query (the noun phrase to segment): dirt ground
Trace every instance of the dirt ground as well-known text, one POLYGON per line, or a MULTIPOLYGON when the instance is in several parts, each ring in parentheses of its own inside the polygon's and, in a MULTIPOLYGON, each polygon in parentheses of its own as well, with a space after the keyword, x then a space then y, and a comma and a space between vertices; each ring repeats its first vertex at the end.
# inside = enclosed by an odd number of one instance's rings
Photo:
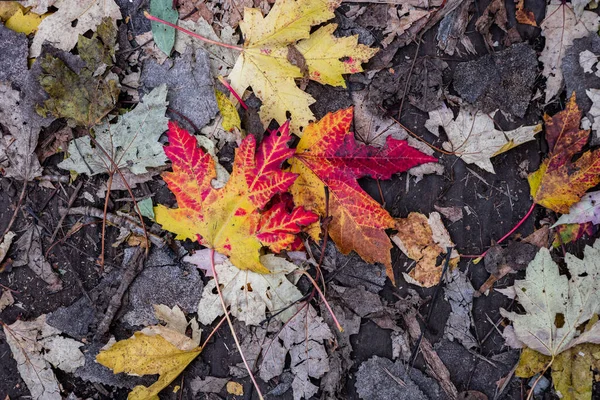
MULTIPOLYGON (((526 214, 531 205, 528 183, 523 174, 536 170, 547 151, 544 139, 540 138, 494 158, 495 175, 466 164, 456 156, 436 153, 445 170, 442 175, 427 175, 419 182, 403 173, 388 181, 360 180, 361 186, 396 218, 405 217, 411 212, 429 213, 437 207, 457 206, 469 210, 457 223, 446 222, 446 226, 460 254, 479 254, 502 236, 526 214)), ((101 222, 97 219, 68 215, 54 242, 49 241, 60 220, 59 210, 67 205, 76 184, 53 182, 55 189, 42 187, 36 182, 28 185, 23 203, 19 208, 13 230, 19 233, 32 223, 40 229, 45 255, 63 280, 63 289, 55 293, 49 292, 45 283, 26 267, 13 268, 6 261, 0 274, 0 284, 14 290, 15 304, 0 313, 2 324, 11 324, 18 319, 27 320, 71 305, 86 295, 98 304, 106 304, 118 283, 118 278, 101 286, 109 274, 118 274, 123 267, 124 245, 112 247, 119 230, 109 225, 105 241, 106 269, 101 272, 96 262, 100 253, 101 222), (68 230, 78 219, 86 225, 76 233, 62 241, 68 230)), ((436 302, 428 325, 423 324, 436 288, 422 289, 406 283, 402 275, 411 261, 394 246, 392 257, 397 284, 394 288, 388 279, 379 295, 390 304, 406 296, 411 287, 425 300, 419 311, 425 334, 450 372, 451 379, 459 391, 477 390, 494 399, 497 381, 508 375, 518 360, 519 351, 508 349, 500 333, 504 323, 499 308, 514 309, 515 305, 510 299, 495 291, 474 300, 472 314, 478 346, 471 351, 444 338, 443 332, 451 306, 441 296, 436 302)), ((228 329, 221 328, 200 355, 171 386, 161 393, 161 399, 193 399, 190 384, 197 376, 230 377, 229 367, 241 361, 228 329), (176 385, 182 386, 178 392, 172 392, 176 385)), ((355 385, 358 366, 374 356, 392 359, 391 331, 382 328, 369 319, 363 317, 359 333, 350 337, 354 365, 343 379, 343 398, 358 399, 355 385)), ((454 69, 461 63, 477 59, 489 53, 482 37, 475 29, 474 22, 490 1, 476 1, 475 16, 468 25, 467 32, 477 53, 458 56, 441 56, 436 46, 436 28, 426 33, 418 50, 418 57, 440 58, 449 65, 443 74, 443 83, 450 91, 454 69)), ((336 89, 310 83, 307 89, 318 101, 312 107, 317 118, 352 104, 351 93, 361 86, 359 79, 351 79, 347 89, 336 89)), ((26 399, 29 393, 20 376, 6 340, 0 339, 0 398, 26 399)), ((118 388, 91 382, 57 371, 58 378, 66 392, 71 392, 80 398, 109 399, 126 399, 129 385, 118 388)), ((524 117, 509 121, 498 112, 495 120, 503 130, 539 123, 544 112, 553 113, 563 108, 566 99, 562 99, 544 110, 540 100, 531 101, 524 117)), ((4 229, 13 215, 22 189, 22 183, 6 178, 0 178, 0 228, 4 229)), ((405 101, 400 121, 423 139, 439 148, 445 140, 444 136, 436 137, 423 127, 428 115, 405 101)), ((93 202, 79 195, 72 207, 87 206, 103 209, 104 200, 94 195, 105 178, 79 176, 78 181, 84 183, 79 193, 93 193, 93 202)), ((176 201, 158 177, 134 190, 136 197, 152 192, 155 203, 171 205, 176 201)), ((130 300, 127 294, 109 332, 118 340, 129 337, 136 329, 122 321, 130 300)), ((458 268, 465 272, 476 289, 490 276, 483 266, 462 258, 458 268)), ((539 206, 516 233, 523 237, 534 232, 545 219, 556 217, 539 206)), ((522 399, 527 390, 527 381, 513 377, 499 399, 522 399)), ((517 25, 522 37, 538 52, 544 45, 539 29, 517 25)), ((391 65, 402 66, 415 57, 417 45, 413 43, 398 50, 391 65)), ((111 192, 109 211, 132 206, 126 191, 111 192)), ((55 167, 64 155, 58 154, 47 159, 43 165, 47 173, 68 176, 66 172, 55 167)), ((245 395, 236 397, 222 390, 221 398, 258 398, 248 378, 242 378, 245 395)), ((594 238, 587 238, 565 246, 566 251, 581 255, 585 244, 592 242, 594 238)), ((526 2, 538 19, 542 19, 543 0, 526 2)), ((81 339, 92 342, 98 323, 97 315, 81 339)), ((521 272, 498 281, 495 287, 506 287, 525 274, 521 272)), ((400 105, 397 99, 383 104, 390 115, 396 117, 400 105)), ((275 378, 267 384, 261 381, 265 394, 274 389, 279 381, 275 378)), ((230 166, 232 153, 226 149, 220 155, 224 165, 230 166)), ((166 249, 174 265, 184 269, 173 249, 166 249)), ((269 399, 293 399, 292 390, 279 395, 269 394, 269 399)), ((506 4, 510 21, 514 21, 515 3, 509 0, 506 4)), ((198 394, 198 398, 217 399, 217 394, 198 394)), ((539 76, 532 92, 544 88, 539 76)), ((351 276, 358 282, 368 282, 368 276, 351 276)), ((419 355, 414 366, 424 368, 423 360, 419 355)), ((540 398, 555 399, 549 389, 540 398)), ((600 399, 600 386, 596 385, 594 399, 600 399)), ((380 32, 372 31, 377 43, 382 39, 380 32)), ((340 281, 335 274, 328 272, 335 283, 340 281)), ((343 18, 344 4, 338 18, 343 18)), ((379 7, 374 2, 366 7, 379 7)), ((198 247, 187 242, 186 247, 198 247)))

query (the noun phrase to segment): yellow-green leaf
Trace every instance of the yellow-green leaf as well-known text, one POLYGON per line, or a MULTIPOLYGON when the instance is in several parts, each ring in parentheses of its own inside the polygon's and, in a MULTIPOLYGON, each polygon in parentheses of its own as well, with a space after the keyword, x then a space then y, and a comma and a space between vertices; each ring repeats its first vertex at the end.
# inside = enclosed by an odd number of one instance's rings
POLYGON ((218 107, 222 117, 222 126, 225 131, 230 131, 235 128, 241 129, 241 120, 238 111, 234 105, 225 94, 215 89, 215 93, 218 107))
POLYGON ((8 28, 16 32, 23 33, 28 35, 37 31, 39 25, 46 15, 40 15, 30 12, 24 14, 22 10, 19 9, 6 21, 5 26, 8 28))

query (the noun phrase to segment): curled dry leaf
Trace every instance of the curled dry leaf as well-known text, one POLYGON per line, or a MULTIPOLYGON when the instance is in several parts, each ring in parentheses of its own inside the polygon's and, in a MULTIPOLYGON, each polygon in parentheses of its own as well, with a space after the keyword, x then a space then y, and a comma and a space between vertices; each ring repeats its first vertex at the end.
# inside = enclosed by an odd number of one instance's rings
POLYGON ((252 87, 254 93, 262 102, 260 116, 264 126, 268 126, 272 118, 282 125, 288 120, 288 111, 291 115, 290 127, 293 133, 300 135, 302 128, 315 118, 309 107, 315 100, 296 86, 294 79, 303 77, 301 69, 288 61, 288 46, 293 46, 303 55, 308 71, 308 77, 319 83, 346 87, 342 74, 362 72, 361 64, 369 60, 378 51, 358 43, 358 36, 337 38, 333 34, 337 24, 325 25, 311 34, 311 27, 322 23, 334 17, 333 11, 339 4, 339 0, 278 0, 265 18, 259 9, 247 8, 244 14, 244 20, 239 23, 244 37, 244 47, 229 77, 234 90, 241 95, 248 87, 252 87))
MULTIPOLYGON (((394 282, 390 252, 391 244, 384 230, 393 227, 395 223, 392 217, 358 185, 357 179, 366 176, 378 179, 390 179, 393 174, 402 172, 421 164, 438 161, 433 157, 424 154, 408 145, 406 141, 401 141, 388 136, 384 147, 380 148, 358 144, 350 130, 352 119, 353 109, 349 108, 328 114, 319 121, 308 126, 296 149, 296 153, 290 161, 291 171, 299 176, 290 189, 296 203, 324 217, 328 215, 333 217, 328 229, 329 234, 344 255, 354 250, 366 261, 370 263, 380 262, 386 266, 388 277, 394 282), (329 206, 326 210, 325 186, 329 191, 329 206)), ((319 241, 320 227, 314 223, 308 231, 315 240, 319 241)))
POLYGON ((161 205, 155 207, 156 220, 165 229, 177 234, 177 238, 197 240, 202 244, 230 257, 232 263, 238 268, 266 274, 271 272, 260 262, 260 251, 265 245, 275 252, 288 248, 294 241, 301 228, 316 221, 318 216, 300 207, 291 208, 282 200, 270 202, 276 194, 286 192, 296 178, 295 174, 281 170, 282 163, 294 154, 294 150, 287 147, 290 138, 288 123, 284 125, 264 139, 257 149, 255 137, 249 134, 236 151, 232 174, 226 185, 220 189, 213 188, 211 182, 216 176, 214 159, 198 147, 196 139, 174 123, 170 123, 168 132, 169 146, 165 146, 165 152, 173 163, 173 172, 163 173, 163 178, 178 200, 178 209, 169 209, 161 205))
MULTIPOLYGON (((429 218, 422 214, 413 212, 409 214, 407 218, 397 219, 395 227, 398 233, 392 236, 392 240, 406 256, 418 263, 408 274, 402 273, 408 282, 423 287, 431 287, 437 285, 440 281, 442 270, 442 265, 437 265, 438 256, 446 253, 447 247, 454 247, 448 233, 441 220, 440 214, 436 212, 431 213, 429 218)), ((458 264, 459 256, 456 250, 452 250, 450 265, 454 267, 458 264)))

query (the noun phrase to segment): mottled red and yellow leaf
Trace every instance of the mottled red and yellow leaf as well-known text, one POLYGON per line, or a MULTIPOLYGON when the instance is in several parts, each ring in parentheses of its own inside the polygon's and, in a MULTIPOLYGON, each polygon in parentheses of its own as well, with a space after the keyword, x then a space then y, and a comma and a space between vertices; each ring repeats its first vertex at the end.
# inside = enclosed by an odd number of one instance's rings
POLYGON ((163 178, 177 199, 178 208, 172 210, 160 205, 154 209, 156 220, 165 229, 177 234, 178 239, 199 240, 201 244, 212 248, 229 257, 236 267, 262 273, 269 273, 268 269, 261 264, 259 259, 261 247, 266 246, 276 252, 289 248, 302 226, 315 222, 319 218, 314 214, 301 208, 289 209, 277 202, 267 207, 274 196, 287 191, 297 177, 294 173, 281 171, 281 165, 295 153, 287 144, 291 138, 287 123, 265 138, 257 149, 254 135, 247 136, 236 151, 231 177, 223 189, 214 189, 210 183, 216 176, 214 161, 211 156, 198 147, 196 138, 174 123, 170 123, 168 133, 169 145, 165 147, 165 153, 173 163, 173 171, 164 173, 163 178))
MULTIPOLYGON (((386 265, 388 276, 394 281, 390 255, 391 243, 384 229, 394 228, 395 221, 386 211, 359 186, 357 179, 366 176, 379 179, 388 179, 394 174, 424 163, 437 161, 434 157, 426 155, 411 147, 405 142, 388 137, 384 147, 380 148, 358 144, 350 130, 353 116, 353 109, 349 108, 334 113, 330 113, 316 123, 310 124, 304 131, 293 158, 290 159, 291 171, 299 175, 290 190, 294 197, 294 202, 324 217, 327 212, 326 208, 325 187, 329 189, 329 208, 328 213, 332 218, 328 231, 331 237, 342 253, 347 254, 351 251, 355 251, 366 261, 370 263, 378 262, 386 265)), ((320 232, 319 227, 314 224, 309 231, 312 237, 317 240, 320 232)))
POLYGON ((545 115, 546 138, 550 149, 549 156, 542 163, 540 168, 528 177, 531 192, 534 202, 559 213, 568 213, 571 205, 579 201, 586 191, 600 182, 600 150, 590 151, 585 152, 580 158, 572 162, 573 157, 582 150, 589 138, 590 131, 580 129, 581 113, 576 103, 575 93, 573 94, 565 109, 552 117, 545 115))

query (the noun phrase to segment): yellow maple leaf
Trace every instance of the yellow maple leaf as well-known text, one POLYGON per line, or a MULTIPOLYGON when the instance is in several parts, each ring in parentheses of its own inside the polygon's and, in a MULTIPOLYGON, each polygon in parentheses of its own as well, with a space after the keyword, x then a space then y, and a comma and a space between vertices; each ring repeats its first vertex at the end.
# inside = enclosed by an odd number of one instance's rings
POLYGON ((305 76, 320 83, 345 87, 345 82, 341 74, 362 72, 361 63, 368 61, 378 51, 357 43, 357 37, 337 38, 332 35, 337 26, 333 24, 322 27, 311 35, 310 28, 334 17, 333 11, 339 4, 339 0, 278 0, 265 18, 258 9, 245 8, 245 15, 240 27, 245 38, 243 50, 229 76, 232 86, 236 92, 241 93, 251 86, 255 94, 263 103, 259 114, 265 127, 274 119, 281 125, 288 119, 288 112, 291 116, 291 131, 297 135, 314 117, 309 107, 315 101, 311 96, 297 87, 294 80, 305 76), (297 51, 304 57, 307 70, 303 72, 299 66, 294 65, 288 60, 289 46, 295 46, 297 51))
POLYGON ((6 27, 16 32, 23 33, 28 35, 37 31, 39 25, 42 21, 47 15, 42 15, 36 14, 32 12, 28 12, 24 13, 22 9, 18 8, 15 13, 10 16, 7 20, 5 24, 6 27))
POLYGON ((160 375, 155 383, 148 387, 138 385, 129 393, 128 400, 137 400, 158 399, 158 393, 172 382, 200 353, 202 349, 191 339, 181 333, 162 326, 151 326, 140 332, 135 332, 133 337, 117 342, 108 349, 100 352, 96 357, 97 362, 113 370, 114 374, 122 372, 135 375, 160 375))

